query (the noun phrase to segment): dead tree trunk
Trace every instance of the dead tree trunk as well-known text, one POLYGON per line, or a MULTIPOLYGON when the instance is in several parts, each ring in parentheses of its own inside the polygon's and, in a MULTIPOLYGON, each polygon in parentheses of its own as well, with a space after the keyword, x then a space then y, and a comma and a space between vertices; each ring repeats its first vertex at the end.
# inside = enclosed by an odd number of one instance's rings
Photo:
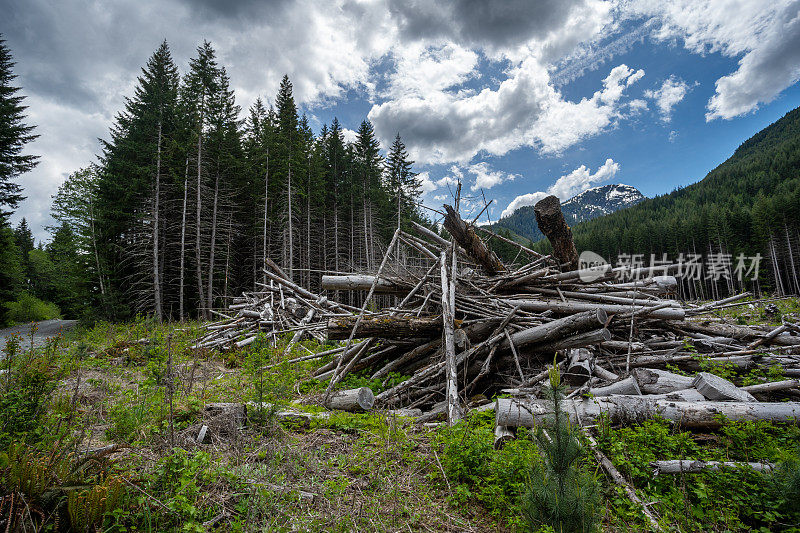
POLYGON ((445 205, 444 207, 447 213, 444 220, 444 226, 457 242, 466 252, 471 257, 486 270, 489 275, 493 275, 506 270, 504 266, 493 252, 488 249, 483 241, 478 237, 474 231, 459 215, 451 206, 445 205))
POLYGON ((451 426, 457 423, 463 416, 458 397, 454 337, 453 330, 454 326, 449 294, 450 288, 447 272, 447 261, 446 252, 442 250, 440 260, 442 295, 442 320, 444 336, 446 381, 446 391, 448 424, 451 426))
POLYGON ((157 148, 157 155, 153 212, 152 240, 153 242, 153 283, 154 313, 159 322, 163 321, 162 299, 161 282, 159 268, 160 251, 159 246, 160 204, 160 190, 162 127, 160 119, 158 123, 157 148))
POLYGON ((566 263, 568 270, 578 269, 578 254, 573 239, 571 229, 565 220, 557 197, 551 195, 537 202, 534 207, 534 212, 539 228, 553 246, 553 256, 562 264, 566 263))

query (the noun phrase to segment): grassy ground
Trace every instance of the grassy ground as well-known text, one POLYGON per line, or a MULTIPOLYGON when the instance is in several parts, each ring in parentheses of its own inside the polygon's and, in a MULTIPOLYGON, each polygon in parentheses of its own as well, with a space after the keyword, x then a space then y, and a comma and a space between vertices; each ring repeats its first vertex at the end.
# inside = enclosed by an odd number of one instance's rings
MULTIPOLYGON (((0 492, 0 528, 47 525, 44 530, 169 531, 526 531, 520 505, 531 464, 541 459, 533 440, 524 429, 504 450, 493 450, 493 413, 476 413, 454 428, 427 428, 382 412, 366 414, 337 413, 308 427, 279 422, 271 410, 255 414, 245 427, 229 416, 212 416, 202 408, 212 402, 266 402, 314 412, 325 385, 309 378, 310 371, 328 360, 289 366, 284 360, 322 348, 311 341, 287 354, 259 342, 235 353, 198 352, 189 348, 201 329, 194 323, 160 325, 143 320, 125 324, 101 324, 74 332, 30 353, 19 350, 14 342, 8 344, 0 384, 0 492), (203 425, 209 426, 209 438, 201 445, 194 440, 203 425), (85 453, 116 444, 114 452, 85 453)), ((714 434, 689 434, 658 420, 627 428, 598 427, 599 444, 659 516, 666 531, 799 530, 800 517, 783 485, 767 476, 746 471, 653 478, 647 462, 656 459, 790 460, 800 439, 799 429, 768 424, 729 424, 714 434)), ((646 530, 644 518, 618 488, 608 483, 586 450, 582 462, 602 483, 604 505, 602 522, 604 530, 646 530)), ((780 379, 778 368, 759 378, 780 379)), ((361 385, 367 379, 355 376, 346 385, 361 385)), ((376 392, 387 384, 369 382, 376 392)))

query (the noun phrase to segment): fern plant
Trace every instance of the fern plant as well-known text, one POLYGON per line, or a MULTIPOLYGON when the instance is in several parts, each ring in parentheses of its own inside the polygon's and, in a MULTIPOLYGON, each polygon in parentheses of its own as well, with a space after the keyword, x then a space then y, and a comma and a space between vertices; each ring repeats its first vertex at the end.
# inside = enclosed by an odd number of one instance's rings
POLYGON ((67 493, 67 508, 72 530, 79 533, 90 533, 100 530, 106 514, 117 508, 124 491, 124 487, 119 479, 111 478, 103 484, 95 485, 86 490, 72 490, 67 493))
POLYGON ((536 428, 534 435, 542 456, 540 461, 532 461, 526 491, 521 501, 523 513, 533 532, 544 526, 551 526, 556 533, 587 532, 596 530, 599 521, 600 501, 599 484, 593 474, 580 464, 583 448, 572 427, 568 414, 563 411, 561 403, 564 397, 564 390, 557 367, 550 368, 550 387, 545 389, 548 399, 552 402, 553 414, 551 419, 536 428))

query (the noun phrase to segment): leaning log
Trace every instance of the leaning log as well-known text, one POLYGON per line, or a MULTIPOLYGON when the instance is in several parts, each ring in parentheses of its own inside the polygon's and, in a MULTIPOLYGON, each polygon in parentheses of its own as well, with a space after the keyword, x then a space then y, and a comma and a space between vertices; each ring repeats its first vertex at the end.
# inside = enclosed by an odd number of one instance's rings
POLYGON ((699 372, 695 377, 692 384, 703 396, 710 400, 732 401, 745 402, 756 402, 757 400, 748 392, 740 389, 731 382, 714 374, 703 372, 699 372))
POLYGON ((565 263, 570 271, 578 268, 578 254, 573 239, 571 230, 564 218, 558 197, 551 195, 537 202, 534 207, 534 211, 538 227, 551 243, 553 248, 553 255, 561 265, 565 263))
POLYGON ((664 474, 698 473, 704 470, 715 471, 728 468, 749 468, 759 472, 771 471, 775 469, 776 465, 772 463, 764 462, 733 462, 711 461, 689 460, 661 460, 649 462, 653 470, 653 476, 664 474))
MULTIPOLYGON (((404 339, 416 337, 431 337, 441 334, 442 328, 442 321, 440 317, 388 316, 362 316, 353 338, 377 337, 387 339, 404 339)), ((351 333, 358 317, 354 315, 347 316, 336 316, 329 319, 326 328, 328 339, 333 340, 347 339, 351 333)))
POLYGON ((333 393, 328 400, 327 407, 331 409, 350 411, 366 411, 371 409, 376 401, 372 390, 367 387, 362 387, 358 388, 338 391, 333 393))
POLYGON ((452 235, 455 240, 466 252, 469 256, 473 259, 490 275, 494 275, 500 272, 506 271, 506 268, 493 252, 488 249, 486 245, 477 235, 470 225, 465 222, 451 206, 445 204, 446 215, 443 224, 446 230, 452 235))
MULTIPOLYGON (((643 397, 628 396, 624 397, 614 396, 606 398, 590 398, 579 400, 563 400, 562 408, 576 423, 589 424, 597 423, 603 414, 607 414, 612 423, 634 423, 659 416, 683 427, 709 429, 721 427, 724 423, 723 419, 734 421, 753 421, 760 420, 783 423, 800 424, 800 402, 682 402, 659 399, 654 400, 643 397)), ((531 427, 552 415, 552 401, 536 399, 530 400, 498 399, 495 410, 496 414, 496 425, 515 427, 531 427)))
MULTIPOLYGON (((540 300, 520 300, 510 299, 505 302, 513 306, 520 306, 521 310, 538 312, 551 311, 557 314, 568 314, 595 309, 601 309, 610 314, 625 313, 633 311, 648 310, 648 306, 628 306, 616 304, 610 304, 579 301, 568 301, 568 302, 540 300)), ((647 313, 649 317, 667 320, 682 320, 686 317, 683 309, 678 307, 667 307, 647 313)))
POLYGON ((572 315, 541 325, 514 333, 510 337, 511 341, 507 339, 501 343, 501 348, 506 349, 510 348, 510 342, 514 343, 517 348, 536 343, 547 343, 556 341, 578 332, 583 332, 603 326, 608 319, 607 314, 601 309, 594 309, 572 315))

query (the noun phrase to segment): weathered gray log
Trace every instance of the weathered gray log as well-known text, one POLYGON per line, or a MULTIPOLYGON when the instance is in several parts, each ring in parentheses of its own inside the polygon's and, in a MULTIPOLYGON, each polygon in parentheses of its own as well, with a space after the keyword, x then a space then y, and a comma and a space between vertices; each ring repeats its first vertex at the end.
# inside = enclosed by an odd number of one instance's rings
POLYGON ((534 205, 534 211, 538 227, 551 243, 553 248, 553 255, 561 265, 566 263, 568 269, 573 270, 578 267, 578 254, 574 242, 571 230, 564 218, 561 208, 559 199, 552 195, 541 200, 534 205))
POLYGON ((543 344, 538 344, 530 347, 530 351, 541 352, 553 352, 570 348, 578 348, 597 344, 608 340, 612 337, 609 330, 605 328, 598 329, 584 333, 571 335, 554 342, 543 344))
MULTIPOLYGON (((764 332, 757 329, 746 326, 730 324, 686 321, 680 324, 680 328, 685 330, 703 333, 713 336, 719 336, 732 338, 738 340, 757 339, 763 336, 764 332)), ((782 346, 800 346, 800 336, 795 336, 785 333, 776 336, 771 340, 771 344, 782 346)))
POLYGON ((604 342, 599 346, 602 348, 618 351, 626 351, 630 348, 631 353, 652 351, 643 343, 639 342, 634 342, 610 340, 604 342))
POLYGON ((773 391, 787 390, 796 388, 800 388, 800 380, 793 379, 791 380, 785 380, 752 385, 748 386, 740 387, 740 390, 752 393, 775 392, 773 391))
POLYGON ((375 293, 399 293, 406 292, 408 289, 386 278, 380 278, 375 282, 375 276, 371 275, 353 274, 347 275, 323 275, 321 281, 321 289, 326 290, 359 291, 358 290, 368 291, 372 286, 375 283, 375 293))
POLYGON ((650 462, 650 465, 653 469, 653 476, 664 474, 698 473, 704 470, 715 471, 728 468, 749 468, 759 472, 770 472, 776 468, 775 464, 767 462, 732 462, 712 461, 690 460, 660 460, 650 462))
POLYGON ((757 347, 765 343, 769 344, 769 342, 778 335, 790 329, 786 324, 783 324, 765 335, 765 336, 755 341, 748 345, 748 349, 752 349, 757 347))
POLYGON ((421 409, 415 408, 401 408, 397 409, 386 410, 386 414, 392 416, 414 418, 422 416, 423 413, 421 409))
MULTIPOLYGON (((569 316, 512 334, 511 338, 517 348, 536 343, 547 343, 560 340, 569 335, 603 326, 608 318, 606 313, 601 309, 594 309, 569 316)), ((510 343, 506 340, 501 343, 501 348, 510 349, 510 343)))
POLYGON ((466 252, 477 263, 490 275, 494 275, 500 272, 504 272, 506 268, 493 252, 489 250, 483 241, 477 235, 470 225, 468 225, 450 205, 444 205, 446 215, 444 219, 443 225, 455 240, 466 252))
POLYGON ((505 446, 506 443, 510 441, 515 439, 515 435, 512 429, 504 426, 496 426, 494 432, 494 449, 498 450, 505 446))
POLYGON ((711 373, 703 372, 699 372, 695 377, 692 384, 703 396, 710 400, 748 402, 756 402, 757 400, 749 392, 741 390, 728 380, 711 373))
MULTIPOLYGON (((722 418, 733 421, 751 421, 762 420, 783 423, 800 424, 800 402, 680 402, 658 399, 654 400, 644 396, 614 396, 606 398, 589 398, 581 400, 564 400, 561 407, 576 423, 595 424, 603 414, 607 414, 613 423, 631 423, 653 418, 657 415, 683 427, 708 429, 717 428, 724 424, 722 418)), ((552 414, 551 402, 547 400, 537 400, 498 399, 496 407, 496 425, 516 427, 532 427, 552 414)))
POLYGON ((649 400, 665 400, 685 402, 703 402, 707 401, 705 397, 694 388, 691 388, 669 392, 670 393, 641 395, 634 394, 630 395, 610 395, 616 398, 627 396, 632 396, 638 398, 643 397, 649 400))
MULTIPOLYGON (((440 334, 442 330, 442 322, 440 317, 388 316, 362 316, 353 338, 375 337, 389 339, 405 339, 413 337, 432 337, 440 334)), ((335 340, 347 339, 358 319, 355 315, 331 317, 327 322, 326 329, 328 339, 335 340)))
POLYGON ((610 382, 617 381, 619 378, 619 376, 607 370, 599 365, 595 362, 593 369, 593 374, 598 378, 602 380, 610 382))
POLYGON ((587 349, 583 348, 569 349, 566 355, 568 361, 566 370, 564 373, 564 378, 566 382, 572 385, 582 385, 590 379, 593 373, 594 366, 592 353, 587 349))
MULTIPOLYGON (((597 309, 613 314, 622 313, 644 309, 649 309, 645 306, 640 306, 634 307, 615 304, 611 304, 577 301, 564 302, 551 300, 524 300, 508 299, 505 303, 515 306, 519 305, 522 310, 542 312, 550 310, 557 314, 567 314, 580 312, 597 309)), ((667 320, 683 320, 686 314, 682 308, 667 307, 669 308, 659 309, 654 311, 647 316, 667 320)))
POLYGON ((589 392, 595 397, 599 397, 615 395, 641 395, 637 381, 633 376, 629 376, 623 379, 602 387, 592 387, 589 392))
POLYGON ((350 411, 366 411, 372 409, 375 402, 375 398, 372 390, 367 387, 362 387, 358 388, 343 390, 332 393, 326 406, 331 409, 350 411))
POLYGON ((632 373, 636 380, 640 391, 644 394, 662 394, 693 387, 694 378, 689 376, 684 376, 663 370, 643 368, 635 368, 632 373))

